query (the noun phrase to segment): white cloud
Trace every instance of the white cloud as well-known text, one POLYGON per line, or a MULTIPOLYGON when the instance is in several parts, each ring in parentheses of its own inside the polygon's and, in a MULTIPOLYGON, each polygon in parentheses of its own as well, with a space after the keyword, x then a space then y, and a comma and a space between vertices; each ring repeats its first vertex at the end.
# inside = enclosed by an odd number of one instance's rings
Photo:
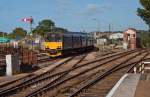
POLYGON ((95 13, 104 12, 107 10, 110 10, 111 8, 111 6, 109 5, 100 5, 102 6, 95 4, 88 4, 87 7, 87 12, 91 13, 95 13))
POLYGON ((91 4, 87 4, 87 5, 84 9, 77 13, 80 13, 78 14, 89 15, 93 15, 97 14, 102 13, 108 10, 111 10, 111 6, 109 5, 103 5, 91 4))
POLYGON ((99 9, 97 5, 95 4, 88 4, 86 9, 88 10, 86 11, 93 12, 97 12, 99 9))

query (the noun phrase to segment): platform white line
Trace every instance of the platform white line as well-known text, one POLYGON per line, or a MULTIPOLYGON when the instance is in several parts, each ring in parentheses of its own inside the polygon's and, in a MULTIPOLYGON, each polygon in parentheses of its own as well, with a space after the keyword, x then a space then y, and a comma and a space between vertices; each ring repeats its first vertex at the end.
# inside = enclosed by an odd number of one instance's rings
POLYGON ((126 74, 121 77, 121 78, 110 91, 107 95, 106 97, 112 97, 114 93, 124 80, 128 75, 129 74, 126 74))

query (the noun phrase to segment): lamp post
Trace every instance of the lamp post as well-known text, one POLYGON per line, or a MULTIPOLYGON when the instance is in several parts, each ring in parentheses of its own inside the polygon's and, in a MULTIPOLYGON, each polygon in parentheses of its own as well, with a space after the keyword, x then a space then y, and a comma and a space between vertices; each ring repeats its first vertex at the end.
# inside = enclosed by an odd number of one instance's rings
POLYGON ((3 44, 4 42, 4 32, 3 34, 3 44))
POLYGON ((97 28, 100 33, 101 28, 100 25, 101 27, 100 21, 97 19, 95 18, 91 19, 97 22, 97 28))
MULTIPOLYGON (((101 27, 100 20, 99 20, 96 18, 91 19, 97 22, 97 26, 98 32, 101 32, 101 27)), ((100 46, 97 42, 98 49, 99 47, 99 52, 101 48, 100 46), (98 45, 99 45, 99 46, 98 46, 98 45)), ((104 49, 104 45, 102 45, 102 52, 104 49)), ((99 37, 95 40, 97 41, 99 38, 99 37)))

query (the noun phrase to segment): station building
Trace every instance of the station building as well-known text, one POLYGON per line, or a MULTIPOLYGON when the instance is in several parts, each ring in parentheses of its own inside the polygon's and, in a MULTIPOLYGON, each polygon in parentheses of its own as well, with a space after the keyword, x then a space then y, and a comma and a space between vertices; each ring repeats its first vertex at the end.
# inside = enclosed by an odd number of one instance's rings
POLYGON ((140 33, 138 33, 138 31, 136 29, 132 28, 127 28, 129 29, 125 30, 123 34, 124 34, 123 39, 123 48, 125 49, 129 49, 133 50, 137 48, 140 48, 140 33))

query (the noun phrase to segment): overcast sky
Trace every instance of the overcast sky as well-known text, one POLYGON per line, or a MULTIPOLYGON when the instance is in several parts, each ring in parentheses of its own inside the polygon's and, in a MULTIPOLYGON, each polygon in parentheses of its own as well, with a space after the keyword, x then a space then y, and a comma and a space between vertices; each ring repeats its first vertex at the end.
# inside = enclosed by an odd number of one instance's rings
POLYGON ((0 3, 0 31, 9 32, 10 32, 16 27, 22 27, 27 30, 29 29, 29 24, 27 23, 21 22, 21 18, 32 16, 34 19, 34 27, 37 25, 40 20, 45 19, 50 19, 54 21, 56 25, 56 26, 63 27, 71 31, 82 31, 84 30, 90 32, 88 31, 102 30, 100 31, 108 30, 108 25, 111 24, 111 30, 124 30, 128 28, 129 27, 133 27, 137 29, 147 29, 147 25, 136 15, 137 13, 136 11, 138 7, 141 7, 138 0, 1 0, 0 3))

